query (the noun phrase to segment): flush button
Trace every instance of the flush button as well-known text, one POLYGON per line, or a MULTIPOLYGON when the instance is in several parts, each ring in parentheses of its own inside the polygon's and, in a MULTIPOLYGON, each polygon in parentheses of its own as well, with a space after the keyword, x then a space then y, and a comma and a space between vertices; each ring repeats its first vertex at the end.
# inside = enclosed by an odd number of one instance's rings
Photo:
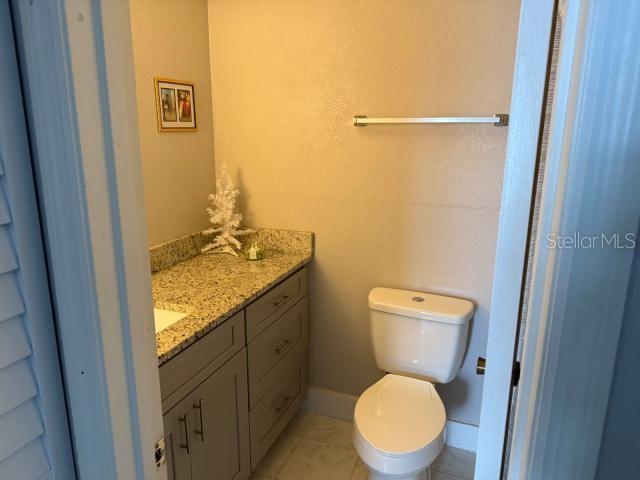
POLYGON ((412 301, 417 302, 424 302, 424 297, 417 296, 413 296, 415 297, 412 297, 412 301))

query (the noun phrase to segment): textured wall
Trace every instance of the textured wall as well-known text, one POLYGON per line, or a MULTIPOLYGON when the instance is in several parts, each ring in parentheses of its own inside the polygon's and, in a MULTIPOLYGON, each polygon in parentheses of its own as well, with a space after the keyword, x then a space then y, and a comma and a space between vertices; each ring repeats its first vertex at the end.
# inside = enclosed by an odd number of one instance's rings
POLYGON ((243 188, 242 205, 250 224, 316 231, 316 258, 311 270, 311 384, 357 395, 382 375, 374 363, 368 333, 367 293, 374 285, 448 293, 475 300, 478 308, 472 327, 469 350, 461 373, 451 384, 440 386, 450 418, 475 424, 479 416, 483 380, 474 373, 475 358, 485 352, 503 164, 508 129, 484 125, 381 126, 355 128, 350 124, 353 114, 400 116, 451 115, 482 115, 509 110, 519 5, 515 0, 455 1, 400 0, 242 1, 209 0, 209 18, 216 162, 226 161, 243 188))
POLYGON ((130 0, 140 141, 149 242, 152 246, 201 229, 208 225, 206 212, 207 194, 214 190, 215 178, 212 123, 207 8, 207 0, 130 0), (157 131, 154 85, 155 76, 191 81, 195 83, 195 101, 198 129, 194 132, 161 132, 157 131))

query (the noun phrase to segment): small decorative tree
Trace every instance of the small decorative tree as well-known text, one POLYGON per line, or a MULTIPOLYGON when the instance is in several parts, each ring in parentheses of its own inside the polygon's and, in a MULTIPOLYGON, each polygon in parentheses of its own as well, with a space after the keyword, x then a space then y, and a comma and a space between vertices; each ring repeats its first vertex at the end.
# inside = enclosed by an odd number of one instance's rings
POLYGON ((241 249, 242 243, 234 237, 253 232, 249 229, 240 229, 240 223, 242 219, 242 215, 234 211, 235 209, 236 197, 241 193, 229 175, 226 163, 222 166, 222 174, 216 181, 216 194, 210 194, 208 198, 212 205, 206 209, 209 215, 209 220, 213 225, 213 227, 204 231, 203 234, 219 234, 214 237, 213 243, 208 244, 202 248, 202 252, 221 253, 227 253, 238 256, 237 250, 241 249))

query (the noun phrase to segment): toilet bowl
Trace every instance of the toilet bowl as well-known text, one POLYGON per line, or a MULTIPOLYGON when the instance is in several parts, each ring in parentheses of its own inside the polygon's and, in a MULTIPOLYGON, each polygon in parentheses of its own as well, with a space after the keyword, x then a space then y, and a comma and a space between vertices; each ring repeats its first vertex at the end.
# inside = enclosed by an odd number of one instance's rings
POLYGON ((440 453, 444 445, 446 416, 444 406, 433 385, 426 381, 392 374, 388 374, 361 395, 356 405, 354 416, 353 439, 355 448, 363 462, 370 471, 369 480, 393 479, 398 480, 429 480, 428 467, 440 453))
POLYGON ((468 300, 427 293, 375 287, 369 295, 371 339, 377 366, 388 374, 365 391, 357 401, 354 414, 353 441, 360 458, 369 470, 369 480, 430 480, 429 467, 440 453, 445 443, 446 411, 433 383, 447 383, 453 380, 460 369, 464 355, 469 323, 474 311, 474 304, 468 300))

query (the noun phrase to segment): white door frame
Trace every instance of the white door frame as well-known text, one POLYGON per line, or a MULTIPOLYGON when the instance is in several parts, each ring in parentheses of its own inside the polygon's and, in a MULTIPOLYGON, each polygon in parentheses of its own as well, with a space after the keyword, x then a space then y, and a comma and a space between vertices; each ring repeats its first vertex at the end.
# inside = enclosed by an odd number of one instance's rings
POLYGON ((567 2, 563 28, 555 97, 531 291, 530 306, 522 358, 522 373, 509 468, 509 479, 534 478, 595 478, 606 413, 634 254, 632 248, 547 248, 551 234, 619 234, 636 233, 640 216, 638 146, 640 116, 637 72, 640 64, 632 47, 640 41, 637 23, 640 16, 640 5, 633 3, 572 0, 567 2))
POLYGON ((128 2, 108 0, 11 0, 16 30, 47 251, 78 476, 82 479, 165 479, 166 467, 155 468, 154 443, 164 435, 162 421, 140 159, 138 144, 135 90, 128 2))
POLYGON ((522 0, 516 54, 509 129, 492 292, 485 373, 477 448, 475 478, 479 480, 495 480, 500 479, 511 389, 512 375, 522 287, 525 268, 532 195, 534 189, 535 169, 540 139, 544 97, 547 76, 555 0, 522 0))

